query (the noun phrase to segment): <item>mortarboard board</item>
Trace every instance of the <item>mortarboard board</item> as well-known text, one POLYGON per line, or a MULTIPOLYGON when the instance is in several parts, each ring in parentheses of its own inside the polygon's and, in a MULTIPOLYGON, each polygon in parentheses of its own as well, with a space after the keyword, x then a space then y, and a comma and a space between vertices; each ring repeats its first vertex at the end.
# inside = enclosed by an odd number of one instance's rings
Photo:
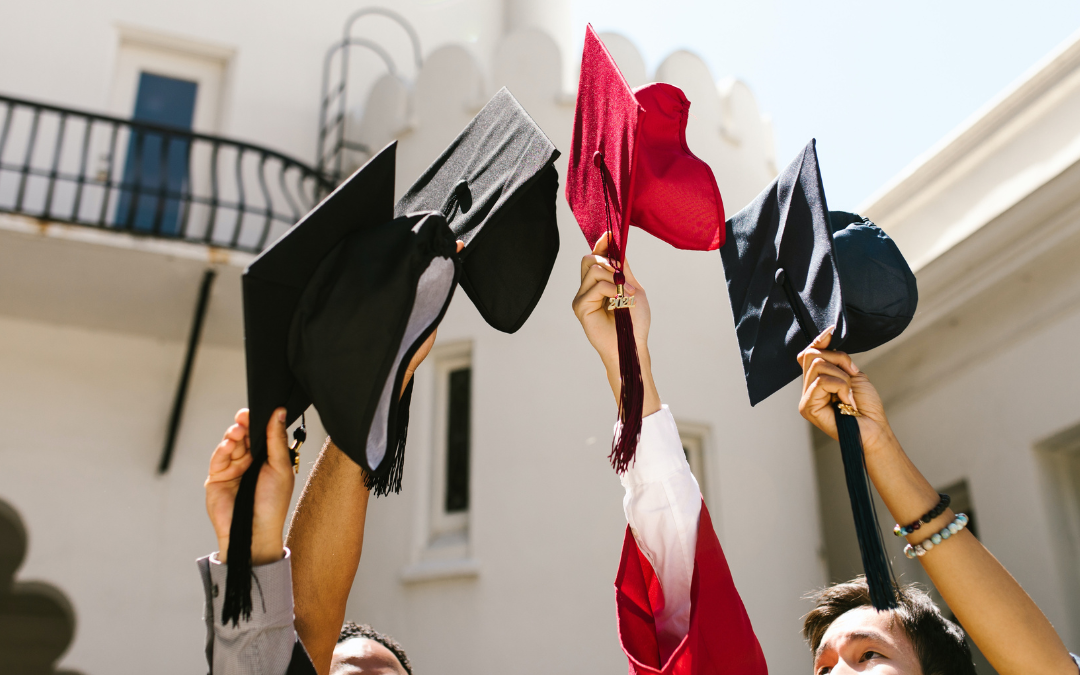
POLYGON ((915 278, 895 243, 869 220, 850 213, 828 211, 816 154, 815 140, 810 143, 755 200, 726 222, 730 242, 721 251, 751 405, 755 405, 802 374, 795 357, 825 328, 836 326, 830 347, 853 353, 869 350, 898 336, 912 320, 918 298, 915 278))
POLYGON ((611 459, 616 470, 623 471, 633 457, 639 435, 643 390, 630 313, 633 298, 623 299, 621 292, 629 226, 634 225, 681 249, 714 250, 723 244, 724 209, 710 166, 692 154, 686 144, 685 131, 690 103, 681 90, 668 84, 652 83, 632 91, 609 53, 590 25, 586 29, 567 178, 566 198, 590 246, 610 232, 609 256, 620 293, 608 306, 614 310, 619 343, 621 380, 620 417, 623 423, 621 435, 614 440, 611 459))
MULTIPOLYGON (((916 279, 894 242, 869 220, 850 213, 828 210, 816 153, 816 143, 813 139, 754 201, 726 222, 728 243, 721 251, 751 405, 757 404, 802 374, 797 357, 826 327, 835 326, 830 348, 854 353, 874 348, 898 336, 912 320, 918 300, 916 279)), ((863 464, 861 440, 856 419, 837 410, 837 424, 860 548, 874 606, 881 609, 896 605, 889 583, 889 564, 882 547, 863 464)))
POLYGON ((393 201, 396 144, 391 144, 363 166, 256 259, 243 274, 252 463, 242 479, 233 513, 223 624, 250 613, 250 541, 255 483, 266 454, 265 429, 273 409, 286 404, 289 425, 313 403, 335 444, 365 470, 367 486, 377 495, 399 491, 412 383, 398 398, 405 370, 416 350, 438 325, 465 270, 472 272, 467 289, 481 312, 494 327, 513 332, 524 323, 543 291, 559 247, 554 202, 558 179, 552 164, 558 152, 507 91, 500 92, 395 208, 393 201), (514 264, 495 258, 511 250, 530 231, 538 232, 543 245, 518 251, 513 262, 529 272, 527 283, 508 284, 503 277, 513 274, 514 264), (450 170, 458 171, 449 188, 438 194, 450 170), (456 253, 457 238, 466 239, 466 250, 456 253), (427 197, 444 210, 412 210, 428 208, 427 197), (455 218, 456 230, 452 229, 444 212, 455 218), (498 273, 485 273, 485 266, 499 267, 498 273))
POLYGON ((559 249, 559 237, 555 211, 558 175, 553 163, 560 153, 505 87, 501 89, 403 196, 395 208, 396 216, 415 211, 442 211, 456 237, 466 244, 461 256, 463 270, 460 283, 486 321, 497 330, 513 333, 523 325, 543 293, 559 249))

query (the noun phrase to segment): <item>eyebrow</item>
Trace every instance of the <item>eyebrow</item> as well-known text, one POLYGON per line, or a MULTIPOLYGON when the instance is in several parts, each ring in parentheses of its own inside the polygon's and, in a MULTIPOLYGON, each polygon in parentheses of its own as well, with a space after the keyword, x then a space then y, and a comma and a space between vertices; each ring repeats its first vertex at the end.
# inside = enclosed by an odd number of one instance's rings
MULTIPOLYGON (((877 632, 861 630, 846 632, 839 637, 856 640, 868 640, 884 644, 888 643, 881 634, 877 632)), ((820 644, 814 655, 815 661, 826 650, 831 646, 832 642, 828 641, 820 644)))

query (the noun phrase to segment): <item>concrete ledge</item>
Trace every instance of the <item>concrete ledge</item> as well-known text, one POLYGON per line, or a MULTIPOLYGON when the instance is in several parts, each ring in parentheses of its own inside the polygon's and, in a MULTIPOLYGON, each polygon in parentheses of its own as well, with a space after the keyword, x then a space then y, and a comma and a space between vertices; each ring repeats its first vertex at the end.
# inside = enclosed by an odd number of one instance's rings
POLYGON ((398 577, 402 583, 407 584, 458 578, 477 578, 480 573, 480 565, 477 560, 470 558, 450 560, 422 561, 404 568, 398 577))
POLYGON ((182 259, 193 260, 215 265, 227 265, 243 269, 258 256, 253 254, 210 245, 182 240, 134 234, 109 228, 62 223, 19 214, 0 213, 0 230, 57 239, 162 255, 182 259))

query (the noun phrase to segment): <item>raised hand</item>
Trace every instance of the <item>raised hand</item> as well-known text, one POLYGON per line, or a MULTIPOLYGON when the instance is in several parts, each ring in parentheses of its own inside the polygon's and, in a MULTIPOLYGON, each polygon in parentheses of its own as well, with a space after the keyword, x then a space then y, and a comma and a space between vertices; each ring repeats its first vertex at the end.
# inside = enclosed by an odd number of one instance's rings
POLYGON ((862 415, 858 418, 863 444, 867 451, 887 443, 896 444, 879 395, 865 374, 861 372, 846 353, 828 350, 834 327, 830 327, 815 339, 798 357, 803 373, 803 392, 799 407, 800 414, 832 438, 837 440, 837 432, 832 403, 837 396, 841 402, 852 406, 862 415))
MULTIPOLYGON (((614 280, 614 270, 607 257, 609 240, 606 234, 596 244, 591 254, 584 256, 581 262, 581 284, 571 305, 589 340, 600 356, 605 368, 610 385, 617 403, 621 392, 617 336, 613 311, 607 309, 608 299, 616 296, 617 292, 614 280)), ((625 277, 624 293, 636 298, 635 305, 631 310, 635 336, 645 392, 643 415, 648 415, 660 409, 660 401, 652 378, 650 357, 647 342, 651 319, 651 313, 647 295, 626 261, 623 269, 625 277)))
MULTIPOLYGON (((252 565, 261 565, 281 559, 284 554, 282 530, 287 516, 295 479, 292 463, 289 456, 284 407, 275 410, 267 426, 268 456, 261 469, 255 493, 252 542, 252 565)), ((207 511, 217 536, 219 547, 218 560, 226 563, 233 508, 241 477, 251 464, 248 409, 242 409, 235 415, 235 423, 226 430, 222 440, 213 452, 205 485, 207 511)))

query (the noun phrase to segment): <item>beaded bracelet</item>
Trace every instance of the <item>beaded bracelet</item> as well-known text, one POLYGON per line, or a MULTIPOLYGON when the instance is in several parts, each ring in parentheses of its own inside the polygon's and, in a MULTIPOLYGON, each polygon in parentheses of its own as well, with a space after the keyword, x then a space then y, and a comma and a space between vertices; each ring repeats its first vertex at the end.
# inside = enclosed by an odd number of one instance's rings
POLYGON ((914 545, 908 544, 904 550, 904 554, 910 559, 922 556, 945 540, 958 533, 967 526, 969 519, 966 514, 961 513, 957 515, 956 519, 940 531, 921 543, 914 545))
POLYGON ((948 507, 951 501, 950 495, 939 493, 940 500, 936 506, 917 520, 906 526, 896 524, 893 531, 896 536, 901 537, 906 536, 921 528, 922 524, 929 523, 944 512, 948 507))

